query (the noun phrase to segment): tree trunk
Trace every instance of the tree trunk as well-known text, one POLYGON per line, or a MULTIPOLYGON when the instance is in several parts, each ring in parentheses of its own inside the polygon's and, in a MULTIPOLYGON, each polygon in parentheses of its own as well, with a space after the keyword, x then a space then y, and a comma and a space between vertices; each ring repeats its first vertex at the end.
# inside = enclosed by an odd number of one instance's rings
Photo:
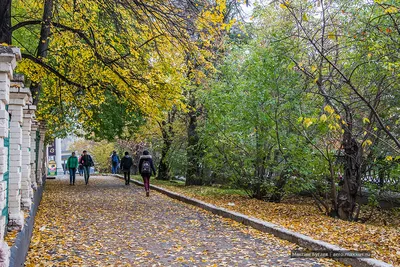
POLYGON ((162 149, 160 162, 158 168, 158 174, 156 178, 158 180, 166 180, 166 181, 170 180, 169 165, 169 164, 166 157, 169 148, 166 144, 164 139, 163 149, 162 147, 162 149))
POLYGON ((335 180, 335 176, 333 166, 333 164, 329 158, 329 163, 330 175, 329 180, 331 192, 332 205, 332 209, 335 211, 339 210, 338 209, 337 198, 337 192, 335 180))
POLYGON ((284 170, 285 171, 281 172, 277 179, 274 182, 275 187, 273 192, 269 198, 270 203, 271 202, 280 203, 284 195, 284 188, 286 184, 288 179, 289 173, 288 171, 284 170))
MULTIPOLYGON (((43 14, 43 19, 42 17, 43 22, 41 26, 40 38, 39 41, 37 53, 37 58, 42 59, 47 57, 49 44, 49 38, 51 31, 51 24, 53 16, 53 0, 45 0, 43 14)), ((32 83, 31 88, 30 87, 32 94, 33 99, 33 103, 34 105, 38 105, 40 95, 41 85, 40 83, 32 83)))
POLYGON ((172 142, 174 135, 173 125, 177 111, 176 107, 174 106, 170 112, 168 112, 168 121, 163 121, 160 125, 161 130, 163 138, 163 144, 161 157, 159 166, 157 179, 162 180, 170 180, 170 166, 167 158, 167 154, 172 146, 172 142))
POLYGON ((255 150, 256 155, 254 164, 255 168, 255 174, 254 172, 255 180, 256 180, 254 183, 253 188, 253 197, 260 200, 265 198, 266 197, 265 192, 266 194, 265 190, 262 190, 262 186, 265 179, 265 175, 266 171, 265 169, 264 162, 265 158, 263 154, 264 148, 262 137, 260 137, 260 133, 262 130, 258 127, 256 126, 255 130, 256 151, 255 150))
POLYGON ((0 3, 0 44, 5 43, 11 45, 12 41, 11 22, 11 5, 12 1, 10 0, 1 0, 0 3))
MULTIPOLYGON (((279 203, 282 199, 285 193, 285 192, 284 188, 291 174, 290 168, 287 164, 284 170, 280 172, 279 176, 278 176, 273 179, 274 185, 274 189, 272 193, 269 198, 269 201, 279 203)), ((277 162, 279 161, 279 156, 278 151, 275 151, 274 157, 274 161, 277 162)), ((271 175, 270 179, 272 179, 272 172, 271 175)))
POLYGON ((190 112, 188 113, 189 121, 188 130, 187 132, 188 136, 187 159, 187 167, 186 182, 186 186, 193 185, 202 185, 203 181, 201 175, 201 169, 198 150, 199 150, 199 137, 197 131, 197 116, 196 101, 195 97, 191 91, 189 98, 189 104, 190 112))
POLYGON ((162 180, 168 180, 170 179, 169 170, 169 166, 167 158, 167 154, 171 146, 171 140, 167 130, 167 122, 163 121, 160 125, 161 130, 163 139, 163 146, 162 148, 160 161, 158 169, 158 175, 155 179, 162 180))
POLYGON ((361 170, 362 148, 358 142, 352 137, 351 130, 346 129, 343 138, 343 146, 345 159, 344 170, 344 183, 339 192, 337 201, 338 207, 338 214, 341 219, 348 220, 353 220, 353 215, 355 210, 357 193, 361 184, 361 170))

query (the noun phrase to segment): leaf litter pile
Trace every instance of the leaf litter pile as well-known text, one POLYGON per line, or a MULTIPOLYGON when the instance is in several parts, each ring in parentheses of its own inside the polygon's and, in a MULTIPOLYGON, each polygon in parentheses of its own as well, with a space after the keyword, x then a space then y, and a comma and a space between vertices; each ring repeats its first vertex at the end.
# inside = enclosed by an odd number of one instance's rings
POLYGON ((142 188, 134 185, 126 186, 122 180, 109 177, 92 177, 87 187, 80 179, 76 186, 69 186, 67 180, 48 180, 35 222, 34 230, 25 266, 316 266, 343 266, 339 263, 325 259, 290 259, 290 251, 297 248, 295 245, 249 228, 227 219, 223 219, 202 210, 171 199, 153 191, 149 198, 145 197, 142 188))
MULTIPOLYGON (((287 199, 280 203, 271 203, 249 198, 239 193, 229 191, 225 191, 214 187, 196 186, 184 187, 175 183, 162 183, 152 180, 156 185, 215 205, 221 207, 232 210, 276 224, 319 240, 322 240, 342 247, 351 250, 368 250, 372 252, 372 257, 400 267, 400 209, 390 211, 386 210, 374 211, 373 216, 365 223, 352 222, 340 220, 327 216, 320 212, 312 200, 307 198, 287 199)), ((370 217, 370 210, 366 209, 362 217, 370 217)))

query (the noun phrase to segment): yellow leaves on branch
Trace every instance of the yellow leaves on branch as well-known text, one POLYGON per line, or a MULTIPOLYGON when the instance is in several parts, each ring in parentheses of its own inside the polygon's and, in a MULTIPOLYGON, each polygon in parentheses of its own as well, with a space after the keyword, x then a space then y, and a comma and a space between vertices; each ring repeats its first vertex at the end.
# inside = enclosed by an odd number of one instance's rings
MULTIPOLYGON (((385 15, 386 14, 391 14, 398 13, 399 11, 399 10, 396 6, 390 5, 391 6, 387 5, 383 6, 384 5, 380 6, 384 8, 385 15)), ((379 4, 377 5, 383 4, 384 1, 382 0, 374 0, 374 3, 379 4)))
POLYGON ((215 26, 219 26, 221 28, 225 28, 228 26, 223 24, 224 16, 226 9, 226 1, 224 0, 216 0, 214 7, 210 8, 205 8, 201 13, 197 21, 197 26, 200 31, 199 31, 201 34, 202 30, 206 29, 209 33, 214 31, 215 27, 215 26))
POLYGON ((282 4, 281 2, 279 6, 283 9, 287 9, 288 8, 290 3, 288 2, 290 1, 283 1, 282 4))
POLYGON ((368 139, 364 141, 362 145, 363 147, 370 146, 371 146, 373 142, 369 139, 368 139))
POLYGON ((330 123, 329 125, 328 123, 328 128, 332 131, 336 131, 341 129, 340 125, 337 123, 330 123))
MULTIPOLYGON (((58 3, 61 8, 57 16, 57 23, 75 30, 75 32, 58 28, 52 24, 48 62, 62 75, 71 82, 82 85, 82 87, 72 86, 41 66, 25 59, 19 64, 18 71, 24 73, 29 79, 42 85, 42 96, 38 114, 43 120, 63 121, 60 113, 54 114, 54 106, 62 103, 69 112, 76 108, 73 119, 82 123, 94 114, 89 108, 99 106, 106 101, 105 94, 110 91, 117 92, 121 101, 130 103, 130 108, 150 117, 159 117, 173 105, 182 106, 182 87, 186 84, 188 66, 186 59, 188 47, 193 55, 193 61, 203 66, 203 71, 194 71, 194 80, 199 83, 206 78, 204 72, 214 69, 209 59, 213 57, 211 46, 216 45, 221 30, 228 29, 233 25, 234 21, 224 24, 223 20, 226 9, 225 0, 218 0, 212 5, 206 6, 198 17, 193 18, 204 47, 200 49, 194 41, 186 40, 178 40, 165 28, 168 23, 151 24, 155 22, 148 19, 140 9, 135 18, 128 9, 120 8, 115 9, 124 30, 117 31, 114 24, 102 16, 102 8, 97 2, 78 1, 76 5, 72 5, 63 0, 58 3), (84 39, 80 34, 84 34, 89 40, 84 39)), ((20 12, 28 17, 41 19, 43 1, 34 0, 27 2, 17 0, 13 2, 20 8, 20 12)), ((183 39, 186 33, 182 33, 183 39)))
POLYGON ((30 80, 37 83, 41 81, 46 74, 46 70, 37 64, 34 63, 29 60, 25 59, 21 59, 23 60, 19 62, 17 66, 17 71, 21 73, 23 73, 29 76, 30 80))
POLYGON ((324 108, 324 113, 318 117, 317 118, 309 117, 301 117, 298 119, 298 123, 302 123, 305 128, 309 128, 310 126, 314 124, 316 125, 320 125, 329 129, 331 133, 336 134, 343 134, 344 130, 343 130, 341 125, 340 124, 346 125, 346 123, 342 120, 340 115, 336 114, 334 110, 330 105, 326 105, 324 108))
POLYGON ((334 113, 334 109, 329 105, 327 105, 324 107, 324 111, 328 112, 329 114, 333 114, 334 113))
POLYGON ((398 13, 399 11, 397 7, 392 6, 390 7, 386 9, 385 8, 385 13, 388 14, 398 13))
POLYGON ((313 123, 313 119, 311 118, 304 118, 303 123, 303 124, 306 128, 310 127, 313 123))
POLYGON ((368 118, 363 118, 363 123, 366 124, 368 123, 369 125, 370 121, 368 118))

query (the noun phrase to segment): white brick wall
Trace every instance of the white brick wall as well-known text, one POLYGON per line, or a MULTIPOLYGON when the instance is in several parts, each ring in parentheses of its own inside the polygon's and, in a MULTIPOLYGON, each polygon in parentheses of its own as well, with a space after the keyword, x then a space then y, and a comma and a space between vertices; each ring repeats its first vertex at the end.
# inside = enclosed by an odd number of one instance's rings
POLYGON ((10 84, 10 79, 8 74, 4 72, 3 72, 1 73, 0 74, 0 82, 8 82, 6 83, 10 84))
POLYGON ((43 175, 45 175, 47 171, 45 159, 46 159, 46 153, 44 144, 44 140, 46 131, 45 129, 45 125, 41 124, 40 124, 39 128, 40 136, 38 151, 38 169, 36 173, 37 184, 40 185, 42 184, 42 179, 43 175))
MULTIPOLYGON (((4 216, 0 216, 0 225, 1 229, 5 229, 5 218, 4 216)), ((0 236, 0 240, 3 240, 4 239, 4 235, 3 231, 1 231, 0 236)))
MULTIPOLYGON (((8 125, 9 115, 5 108, 9 101, 10 86, 11 82, 10 81, 13 75, 13 71, 16 65, 16 57, 12 48, 8 47, 0 47, 0 115, 0 178, 0 211, 2 211, 6 205, 7 186, 7 182, 3 180, 4 176, 3 175, 7 170, 7 159, 8 153, 4 146, 4 138, 8 137, 8 125)), ((4 239, 5 221, 5 217, 0 215, 0 243, 4 239)), ((3 250, 1 253, 5 255, 9 254, 9 250, 8 246, 2 246, 3 250)))
MULTIPOLYGON (((1 81, 0 84, 0 100, 5 103, 3 104, 8 104, 9 102, 10 84, 9 78, 8 81, 1 81)), ((2 74, 3 77, 8 75, 3 72, 2 74)), ((1 63, 0 66, 1 69, 1 65, 5 64, 4 63, 1 63)))
MULTIPOLYGON (((23 132, 22 128, 23 116, 23 108, 29 96, 25 93, 20 93, 19 88, 24 85, 19 82, 14 82, 10 84, 19 86, 11 88, 9 108, 8 110, 11 115, 10 128, 10 151, 9 174, 9 209, 10 215, 9 226, 14 227, 23 227, 23 215, 21 212, 21 197, 22 185, 27 184, 22 179, 22 148, 23 132)), ((23 202, 27 204, 30 203, 30 198, 23 202)))
POLYGON ((31 131, 31 180, 32 188, 36 189, 37 188, 36 173, 36 133, 38 129, 38 125, 36 121, 34 121, 32 122, 31 131))
POLYGON ((27 109, 24 109, 24 115, 22 127, 22 134, 23 138, 22 147, 22 154, 21 179, 22 181, 21 185, 22 195, 21 204, 24 209, 30 209, 32 201, 33 193, 31 185, 31 169, 30 171, 31 165, 31 131, 32 117, 31 110, 27 109))
MULTIPOLYGON (((0 184, 0 210, 3 210, 6 205, 6 201, 7 187, 7 182, 5 181, 1 181, 0 184)), ((5 224, 5 218, 4 216, 0 216, 0 227, 2 226, 1 224, 2 220, 3 220, 5 224)), ((6 229, 4 227, 2 228, 0 228, 0 238, 2 238, 2 236, 4 233, 2 229, 6 229)))
MULTIPOLYGON (((4 146, 4 143, 1 147, 0 145, 0 174, 4 174, 7 170, 8 151, 4 146)), ((2 138, 0 138, 2 142, 3 141, 4 142, 2 138)))

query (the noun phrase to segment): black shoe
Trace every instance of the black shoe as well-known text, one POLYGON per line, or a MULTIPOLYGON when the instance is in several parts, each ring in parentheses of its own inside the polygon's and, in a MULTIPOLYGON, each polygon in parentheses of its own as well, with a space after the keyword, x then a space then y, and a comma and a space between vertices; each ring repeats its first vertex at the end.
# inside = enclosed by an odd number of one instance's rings
POLYGON ((149 192, 147 190, 146 195, 146 197, 149 197, 149 192))

